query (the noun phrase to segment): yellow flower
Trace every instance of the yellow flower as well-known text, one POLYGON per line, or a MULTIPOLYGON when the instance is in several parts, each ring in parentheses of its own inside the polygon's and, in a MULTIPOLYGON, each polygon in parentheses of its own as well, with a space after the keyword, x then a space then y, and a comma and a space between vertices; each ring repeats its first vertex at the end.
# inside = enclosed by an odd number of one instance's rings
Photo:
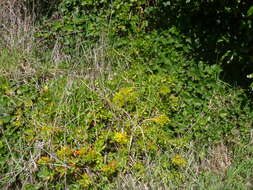
POLYGON ((158 116, 154 117, 156 118, 150 119, 153 121, 157 124, 162 125, 162 126, 168 123, 169 121, 170 123, 170 119, 165 115, 160 115, 158 116))
POLYGON ((49 88, 48 86, 44 86, 43 89, 44 92, 46 92, 50 89, 49 88))
POLYGON ((163 95, 164 96, 170 93, 171 91, 171 89, 167 86, 161 86, 159 90, 159 94, 163 95))
POLYGON ((57 155, 60 159, 64 160, 66 156, 67 157, 69 156, 73 154, 72 153, 71 149, 67 146, 62 147, 60 150, 57 151, 57 155))
POLYGON ((47 164, 51 163, 51 159, 47 156, 43 156, 36 162, 39 164, 47 164))
POLYGON ((171 159, 173 165, 181 167, 185 167, 187 163, 186 159, 179 155, 177 155, 171 159))
POLYGON ((124 106, 127 103, 134 103, 136 101, 137 97, 136 91, 135 93, 133 89, 134 88, 123 88, 118 92, 117 92, 113 98, 113 103, 120 107, 124 106))
POLYGON ((114 136, 115 143, 116 142, 120 144, 127 144, 128 140, 128 136, 126 132, 116 132, 114 136))

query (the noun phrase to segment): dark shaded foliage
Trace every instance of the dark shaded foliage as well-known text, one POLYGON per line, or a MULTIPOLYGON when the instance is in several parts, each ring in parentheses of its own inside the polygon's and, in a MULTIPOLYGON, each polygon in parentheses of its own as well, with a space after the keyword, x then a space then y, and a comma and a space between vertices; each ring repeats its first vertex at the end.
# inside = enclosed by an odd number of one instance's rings
POLYGON ((165 28, 175 24, 179 28, 181 32, 185 34, 191 38, 192 47, 197 58, 209 63, 214 64, 221 61, 224 71, 223 77, 225 81, 242 86, 248 86, 250 82, 246 77, 247 74, 253 72, 252 55, 253 40, 252 17, 248 12, 253 3, 251 0, 240 1, 234 0, 216 0, 208 1, 198 0, 192 1, 179 0, 175 1, 168 1, 164 3, 161 11, 161 15, 159 23, 163 23, 157 28, 165 28))
POLYGON ((25 0, 24 3, 27 10, 29 14, 33 16, 37 21, 42 19, 44 17, 48 17, 52 16, 53 13, 57 10, 57 6, 58 6, 61 0, 25 0))

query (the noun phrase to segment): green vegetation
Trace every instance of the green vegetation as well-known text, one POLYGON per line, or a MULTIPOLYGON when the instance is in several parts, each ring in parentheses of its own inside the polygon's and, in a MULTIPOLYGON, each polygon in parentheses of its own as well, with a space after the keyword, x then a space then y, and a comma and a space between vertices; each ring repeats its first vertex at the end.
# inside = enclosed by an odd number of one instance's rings
MULTIPOLYGON (((246 76, 251 77, 252 70, 243 71, 246 67, 251 69, 250 54, 241 52, 250 52, 252 36, 248 35, 252 30, 251 23, 252 7, 249 1, 210 1, 205 4, 201 1, 172 1, 128 0, 124 1, 92 0, 61 0, 48 3, 29 1, 2 3, 0 10, 0 20, 2 29, 0 35, 0 187, 6 189, 151 189, 253 189, 253 151, 252 140, 253 110, 251 92, 246 76), (202 34, 192 21, 207 5, 211 5, 223 15, 224 10, 230 16, 221 21, 227 24, 215 35, 207 27, 202 34), (238 71, 245 80, 238 82, 238 86, 225 77, 228 72, 227 67, 235 64, 232 56, 243 69, 238 71), (235 12, 239 14, 247 13, 247 18, 239 19, 243 27, 235 31, 228 30, 235 12), (248 37, 237 38, 240 47, 234 48, 233 37, 243 33, 248 37), (207 54, 210 50, 215 55, 207 54), (207 40, 202 43, 205 35, 207 40), (160 22, 166 18, 166 23, 160 22), (203 49, 207 51, 197 53, 203 49)), ((205 17, 215 14, 208 8, 205 17)), ((205 21, 199 19, 200 25, 205 21)))

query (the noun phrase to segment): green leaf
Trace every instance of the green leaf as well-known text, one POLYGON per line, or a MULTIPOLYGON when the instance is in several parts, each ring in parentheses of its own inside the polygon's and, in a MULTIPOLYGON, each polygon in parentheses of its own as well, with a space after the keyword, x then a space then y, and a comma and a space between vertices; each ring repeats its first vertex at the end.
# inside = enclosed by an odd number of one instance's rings
POLYGON ((1 117, 0 120, 0 125, 10 122, 11 118, 11 116, 7 115, 8 116, 1 117))
POLYGON ((253 6, 251 6, 248 10, 247 12, 247 16, 249 16, 253 15, 253 6))
POLYGON ((252 79, 253 77, 253 73, 248 75, 247 74, 247 78, 252 79))
POLYGON ((0 148, 1 150, 4 146, 4 144, 1 140, 0 142, 0 148))
POLYGON ((52 179, 54 175, 55 174, 46 167, 44 167, 38 172, 37 176, 43 180, 48 181, 52 179))

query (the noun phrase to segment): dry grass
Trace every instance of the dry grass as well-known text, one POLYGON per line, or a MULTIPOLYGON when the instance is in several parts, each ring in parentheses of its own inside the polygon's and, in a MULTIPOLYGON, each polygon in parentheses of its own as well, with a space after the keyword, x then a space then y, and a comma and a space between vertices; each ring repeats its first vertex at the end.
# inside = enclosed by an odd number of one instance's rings
POLYGON ((24 6, 22 1, 14 0, 9 0, 5 1, 0 2, 0 21, 2 30, 1 31, 1 40, 4 45, 11 50, 16 49, 17 49, 21 50, 25 52, 29 52, 33 50, 34 39, 33 35, 34 31, 34 23, 32 17, 32 15, 28 15, 27 11, 24 6))
POLYGON ((35 46, 34 34, 35 30, 34 23, 32 17, 32 15, 28 15, 27 11, 24 6, 23 1, 13 0, 9 0, 0 2, 0 38, 0 47, 3 51, 0 51, 0 61, 1 67, 0 71, 1 75, 7 75, 14 79, 18 79, 17 80, 33 76, 36 72, 34 68, 34 62, 36 62, 32 56, 35 46))
MULTIPOLYGON (((36 74, 46 70, 51 77, 54 77, 68 70, 67 72, 74 77, 80 77, 88 79, 92 81, 105 73, 110 73, 112 69, 111 62, 116 62, 115 57, 111 58, 109 54, 108 39, 107 34, 101 34, 101 37, 97 44, 91 47, 85 46, 85 44, 77 44, 73 51, 75 55, 63 53, 61 41, 57 40, 49 47, 45 46, 44 42, 41 42, 36 39, 34 34, 38 31, 38 27, 35 26, 35 21, 36 13, 29 12, 24 5, 24 1, 14 0, 0 1, 0 44, 0 48, 4 49, 5 55, 0 53, 0 58, 1 64, 0 73, 3 75, 8 75, 12 78, 19 80, 19 79, 28 77, 30 78, 36 74), (4 61, 10 57, 12 57, 12 63, 8 63, 4 61), (40 57, 34 56, 36 50, 40 57), (61 67, 63 63, 65 68, 61 67)), ((49 75, 45 74, 45 79, 49 75)))
POLYGON ((206 160, 206 164, 205 162, 206 167, 211 169, 213 171, 219 174, 225 174, 227 170, 231 165, 232 161, 232 159, 229 154, 228 149, 223 143, 221 143, 217 145, 211 150, 211 152, 209 160, 206 160))

